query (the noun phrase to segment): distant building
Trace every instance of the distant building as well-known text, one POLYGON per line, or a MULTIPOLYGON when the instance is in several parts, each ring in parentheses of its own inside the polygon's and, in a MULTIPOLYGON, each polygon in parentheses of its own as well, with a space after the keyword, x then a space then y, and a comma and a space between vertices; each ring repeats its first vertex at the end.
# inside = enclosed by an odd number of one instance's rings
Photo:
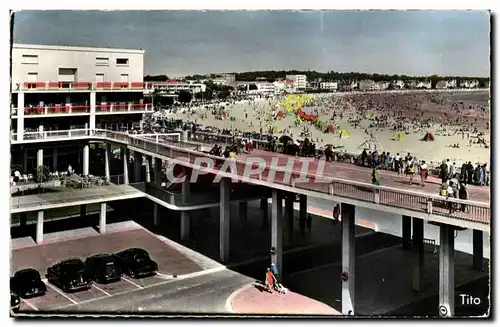
POLYGON ((338 82, 322 82, 320 83, 319 84, 319 88, 322 90, 337 91, 338 89, 338 82))
POLYGON ((275 87, 276 92, 281 93, 279 92, 293 93, 297 91, 295 87, 296 83, 294 79, 280 79, 272 83, 275 87))
POLYGON ((429 81, 421 81, 417 83, 416 88, 421 89, 431 89, 432 87, 432 83, 429 81))
POLYGON ((359 85, 358 86, 359 90, 364 91, 374 90, 375 88, 375 83, 373 80, 365 79, 367 80, 363 80, 359 81, 359 85))
POLYGON ((402 80, 394 80, 393 82, 392 80, 392 84, 394 88, 395 89, 404 89, 405 87, 405 82, 402 80))
POLYGON ((306 75, 286 75, 286 79, 289 80, 293 80, 294 82, 294 87, 296 91, 303 90, 305 90, 307 86, 307 79, 306 75))
POLYGON ((382 81, 374 83, 374 90, 387 90, 389 87, 390 83, 386 81, 382 81))
POLYGON ((460 83, 460 87, 463 88, 469 88, 467 89, 478 88, 479 86, 479 81, 475 80, 471 80, 469 81, 463 81, 460 83))
POLYGON ((178 80, 172 79, 167 80, 169 81, 163 82, 152 82, 154 90, 159 94, 164 95, 173 95, 178 93, 181 91, 188 91, 194 94, 201 92, 205 92, 206 88, 206 84, 191 82, 183 82, 178 80))
POLYGON ((228 73, 224 73, 220 75, 220 79, 224 80, 226 81, 228 85, 234 84, 236 80, 236 75, 234 74, 228 73))
POLYGON ((418 83, 416 80, 409 80, 405 82, 405 88, 409 89, 413 89, 417 87, 418 83))
POLYGON ((436 85, 436 89, 445 89, 456 88, 457 86, 457 82, 454 78, 453 80, 447 80, 449 81, 444 80, 440 80, 436 85))
POLYGON ((447 81, 443 80, 439 80, 441 81, 438 81, 436 85, 436 89, 446 89, 447 87, 447 81))

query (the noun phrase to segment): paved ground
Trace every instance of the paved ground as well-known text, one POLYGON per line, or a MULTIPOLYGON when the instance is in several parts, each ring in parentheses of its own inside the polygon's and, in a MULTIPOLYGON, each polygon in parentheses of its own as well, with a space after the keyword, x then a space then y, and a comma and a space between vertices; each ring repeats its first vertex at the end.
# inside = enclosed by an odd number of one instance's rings
POLYGON ((341 315, 341 313, 325 304, 290 291, 285 294, 280 294, 277 292, 270 293, 263 289, 261 285, 258 284, 254 285, 247 285, 233 293, 230 298, 230 304, 233 310, 238 314, 259 315, 341 315))
MULTIPOLYGON (((424 259, 424 272, 422 289, 421 293, 417 293, 412 290, 412 272, 413 268, 411 252, 398 245, 363 255, 357 255, 356 264, 356 276, 355 315, 374 315, 385 314, 416 301, 422 300, 436 295, 438 290, 438 282, 439 270, 438 259, 439 253, 433 253, 432 247, 427 247, 424 259)), ((294 291, 327 304, 338 310, 341 310, 341 261, 335 261, 328 264, 295 273, 288 277, 285 285, 294 291)), ((472 269, 472 256, 456 251, 455 256, 455 280, 456 286, 487 276, 488 262, 484 260, 485 273, 481 273, 472 269)), ((437 315, 437 306, 434 306, 435 312, 426 312, 426 314, 437 315)), ((456 293, 456 304, 460 304, 458 291, 456 293)), ((413 314, 411 309, 404 314, 413 314)))
POLYGON ((46 205, 64 203, 70 205, 71 202, 100 199, 104 200, 114 198, 125 195, 130 196, 138 195, 136 196, 144 196, 134 188, 128 185, 108 185, 104 186, 82 189, 60 188, 54 188, 51 193, 49 193, 11 197, 11 210, 16 209, 23 209, 27 211, 31 210, 35 210, 41 206, 46 205))

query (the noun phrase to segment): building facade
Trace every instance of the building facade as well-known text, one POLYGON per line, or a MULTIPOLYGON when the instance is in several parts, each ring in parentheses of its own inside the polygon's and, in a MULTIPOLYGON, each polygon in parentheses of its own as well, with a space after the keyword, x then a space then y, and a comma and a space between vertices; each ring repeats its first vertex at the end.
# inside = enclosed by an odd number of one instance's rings
POLYGON ((320 82, 319 84, 319 88, 322 90, 337 91, 338 89, 338 82, 320 82))
POLYGON ((307 76, 305 75, 286 75, 286 79, 289 80, 293 80, 294 82, 294 87, 296 91, 302 91, 306 89, 307 85, 307 76))
MULTIPOLYGON (((24 172, 41 165, 48 154, 38 147, 40 143, 30 144, 30 140, 43 138, 44 133, 56 133, 63 130, 68 136, 87 133, 92 129, 125 130, 133 128, 140 128, 144 113, 153 112, 151 99, 144 95, 152 86, 143 82, 144 62, 144 50, 96 48, 15 44, 12 49, 11 129, 12 152, 16 154, 17 144, 22 144, 25 158, 17 160, 23 162, 24 172)), ((59 150, 59 158, 63 154, 59 150)), ((71 151, 65 151, 71 156, 71 151)))

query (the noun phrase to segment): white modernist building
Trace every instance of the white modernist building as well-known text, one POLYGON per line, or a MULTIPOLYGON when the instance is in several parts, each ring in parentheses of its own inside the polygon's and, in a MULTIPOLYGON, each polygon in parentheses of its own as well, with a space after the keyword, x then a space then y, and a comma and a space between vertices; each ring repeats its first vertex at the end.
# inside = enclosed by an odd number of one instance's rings
POLYGON ((323 90, 337 91, 338 89, 338 82, 320 82, 319 88, 323 90))
POLYGON ((152 111, 152 104, 144 102, 143 93, 152 86, 143 82, 144 62, 144 50, 77 47, 14 44, 12 51, 12 90, 11 111, 12 129, 16 140, 22 141, 26 132, 60 129, 61 124, 52 125, 43 119, 55 117, 59 119, 70 116, 72 121, 79 121, 78 126, 67 126, 71 128, 96 128, 99 124, 99 120, 107 123, 119 120, 116 116, 126 114, 141 114, 152 111))
POLYGON ((293 80, 294 82, 294 86, 295 90, 305 90, 307 86, 307 79, 306 75, 286 75, 286 79, 289 80, 293 80))
POLYGON ((77 82, 90 82, 94 83, 105 82, 142 82, 144 70, 144 50, 139 50, 58 46, 14 44, 12 51, 12 87, 13 91, 36 87, 27 83, 56 82, 72 83, 77 82))
POLYGON ((152 82, 154 90, 160 94, 175 94, 181 91, 188 91, 194 94, 197 93, 206 91, 206 85, 202 83, 189 82, 185 82, 174 80, 169 80, 165 82, 152 82))

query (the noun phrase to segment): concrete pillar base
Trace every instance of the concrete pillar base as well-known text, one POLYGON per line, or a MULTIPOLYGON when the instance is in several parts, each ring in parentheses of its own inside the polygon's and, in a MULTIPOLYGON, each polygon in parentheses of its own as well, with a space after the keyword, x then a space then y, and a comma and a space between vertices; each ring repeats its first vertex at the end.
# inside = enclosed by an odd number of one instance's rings
POLYGON ((422 219, 417 218, 413 218, 413 241, 412 239, 414 261, 413 280, 413 290, 419 292, 421 291, 422 282, 423 274, 424 252, 424 244, 423 240, 424 236, 424 223, 422 219))
POLYGON ((353 205, 342 203, 341 206, 341 226, 342 248, 342 313, 346 315, 354 315, 355 303, 355 208, 353 205))
POLYGON ((409 216, 403 216, 402 219, 402 244, 404 249, 411 249, 411 228, 412 218, 409 216))
POLYGON ((454 234, 455 232, 453 226, 444 224, 440 226, 440 242, 439 265, 439 315, 445 317, 450 317, 454 316, 455 285, 454 276, 454 234))
POLYGON ((35 241, 38 245, 39 244, 43 243, 44 229, 44 211, 38 211, 37 223, 36 230, 36 234, 35 241))
POLYGON ((159 226, 159 205, 156 203, 154 203, 153 208, 153 222, 154 226, 159 226))
POLYGON ((272 190, 272 201, 271 224, 271 261, 277 268, 280 274, 283 275, 282 258, 283 245, 282 244, 283 239, 282 234, 282 194, 279 190, 272 190))
POLYGON ((224 177, 220 182, 220 219, 219 228, 220 232, 219 241, 219 256, 221 261, 225 262, 229 260, 229 250, 230 214, 230 207, 229 203, 230 195, 230 180, 224 177))
POLYGON ((473 268, 478 271, 483 271, 483 232, 480 230, 473 230, 473 268))
POLYGON ((187 211, 183 211, 182 213, 181 211, 181 240, 186 241, 184 240, 189 240, 190 236, 190 219, 189 215, 187 211))
POLYGON ((87 143, 83 148, 83 170, 82 172, 83 176, 88 176, 89 174, 89 146, 87 143))
POLYGON ((106 231, 106 221, 107 207, 106 203, 101 203, 100 208, 99 230, 100 235, 101 234, 104 234, 106 231))

